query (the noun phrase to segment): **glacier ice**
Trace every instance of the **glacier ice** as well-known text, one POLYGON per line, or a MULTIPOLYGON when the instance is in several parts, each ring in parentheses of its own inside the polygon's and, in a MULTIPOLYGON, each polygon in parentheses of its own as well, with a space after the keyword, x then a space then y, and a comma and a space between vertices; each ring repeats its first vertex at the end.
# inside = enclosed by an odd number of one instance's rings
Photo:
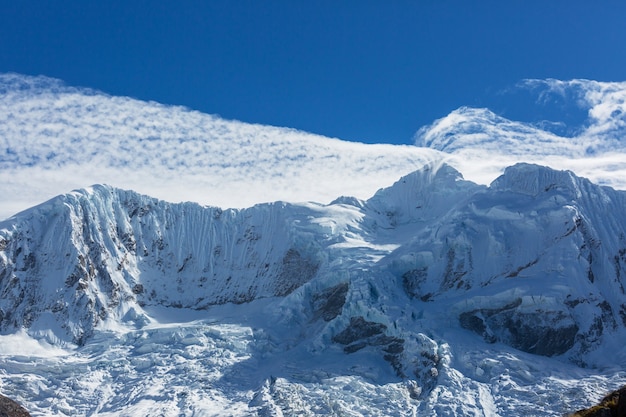
POLYGON ((510 167, 488 187, 468 182, 449 165, 429 164, 364 201, 343 196, 329 204, 275 202, 242 209, 223 209, 190 203, 174 204, 101 184, 62 195, 0 223, 0 390, 25 404, 36 415, 328 415, 558 415, 588 405, 591 392, 613 389, 625 382, 626 292, 626 193, 598 186, 569 172, 524 163, 510 167))

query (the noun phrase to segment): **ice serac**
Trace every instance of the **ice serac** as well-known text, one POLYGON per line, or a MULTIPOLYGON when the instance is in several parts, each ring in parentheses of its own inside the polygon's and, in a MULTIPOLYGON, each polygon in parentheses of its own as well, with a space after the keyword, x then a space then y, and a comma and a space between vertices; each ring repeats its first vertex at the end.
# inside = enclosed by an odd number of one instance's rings
MULTIPOLYGON (((520 413, 519 391, 533 391, 556 381, 538 371, 541 366, 582 370, 578 366, 626 366, 623 338, 626 333, 626 193, 595 185, 568 172, 523 163, 510 167, 488 187, 468 182, 451 166, 430 164, 383 189, 366 201, 342 196, 329 205, 274 203, 238 210, 170 203, 102 185, 61 196, 0 223, 0 330, 6 335, 25 329, 32 336, 55 343, 72 342, 88 349, 94 339, 100 344, 115 325, 128 331, 114 343, 132 343, 138 357, 123 366, 139 374, 148 368, 150 348, 159 351, 150 337, 172 340, 180 356, 195 361, 194 352, 217 350, 234 369, 193 362, 194 373, 208 365, 217 367, 209 385, 216 398, 238 398, 237 410, 263 414, 324 414, 350 411, 353 398, 369 398, 359 408, 363 414, 397 414, 400 408, 424 415, 538 415, 531 412, 520 413), (228 327, 210 330, 210 324, 198 322, 170 337, 152 313, 157 308, 203 311, 207 318, 228 316, 227 325, 250 326, 250 330, 228 327), (360 393, 360 389, 391 396, 394 404, 360 393), (338 386, 346 402, 328 402, 338 386)), ((568 399, 571 391, 564 382, 556 398, 568 399)), ((564 401, 541 408, 549 414, 564 406, 564 401)), ((128 393, 121 394, 109 404, 128 404, 128 393)))

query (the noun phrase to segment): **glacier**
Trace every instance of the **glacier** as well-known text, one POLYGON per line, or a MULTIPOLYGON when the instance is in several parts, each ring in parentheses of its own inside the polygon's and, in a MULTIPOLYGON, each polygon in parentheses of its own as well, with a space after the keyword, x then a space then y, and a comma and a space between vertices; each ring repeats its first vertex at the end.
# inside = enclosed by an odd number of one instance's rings
POLYGON ((310 415, 557 416, 590 405, 603 394, 626 383, 626 293, 626 192, 595 184, 568 171, 523 163, 510 166, 488 186, 468 181, 451 165, 430 162, 365 200, 343 195, 329 204, 273 202, 242 209, 223 209, 191 203, 172 203, 106 185, 96 185, 53 198, 0 223, 0 392, 21 402, 34 415, 146 416, 273 415, 310 415))

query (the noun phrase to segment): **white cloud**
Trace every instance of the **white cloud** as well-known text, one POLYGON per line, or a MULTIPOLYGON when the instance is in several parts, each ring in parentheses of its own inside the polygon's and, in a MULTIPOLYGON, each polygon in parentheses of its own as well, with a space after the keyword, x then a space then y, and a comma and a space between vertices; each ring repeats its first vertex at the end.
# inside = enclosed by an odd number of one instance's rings
POLYGON ((245 207, 260 202, 280 200, 329 202, 343 193, 363 198, 371 196, 378 188, 390 185, 400 177, 439 157, 437 151, 410 146, 368 145, 341 141, 294 130, 229 121, 180 107, 168 106, 121 97, 113 97, 87 90, 65 87, 55 80, 4 74, 0 80, 0 192, 4 197, 0 203, 0 219, 54 196, 96 183, 104 183, 137 191, 171 201, 195 201, 202 204, 226 207, 245 207))
POLYGON ((602 83, 591 81, 526 80, 530 88, 540 87, 545 94, 566 94, 569 90, 589 111, 589 123, 577 137, 562 137, 529 124, 507 120, 485 109, 462 108, 420 130, 415 138, 421 146, 368 145, 337 140, 295 130, 230 121, 184 108, 107 95, 90 90, 67 87, 56 79, 6 74, 0 78, 0 220, 61 193, 102 182, 171 201, 191 201, 224 207, 245 207, 260 202, 280 200, 328 202, 343 194, 367 199, 379 188, 389 186, 400 177, 432 161, 446 160, 462 172, 467 179, 488 185, 505 167, 520 161, 533 162, 573 171, 592 180, 626 190, 626 145, 620 140, 624 135, 626 83, 602 83))
POLYGON ((551 79, 546 80, 525 80, 524 87, 536 90, 539 101, 547 101, 550 94, 556 94, 567 100, 575 100, 577 105, 588 111, 588 119, 573 137, 560 136, 531 124, 513 121, 496 115, 487 109, 461 108, 421 129, 416 133, 416 144, 449 153, 450 161, 468 178, 485 184, 503 171, 505 167, 520 161, 536 163, 559 169, 567 169, 598 183, 621 189, 626 189, 626 132, 626 82, 601 82, 586 80, 563 81, 551 79))
POLYGON ((580 107, 586 109, 588 114, 587 126, 574 138, 583 145, 587 143, 591 146, 598 146, 601 151, 609 150, 615 147, 626 148, 626 144, 622 141, 626 128, 626 82, 601 82, 590 80, 579 79, 568 81, 550 79, 546 80, 526 80, 524 84, 531 88, 541 89, 543 96, 554 94, 565 96, 572 96, 580 107))

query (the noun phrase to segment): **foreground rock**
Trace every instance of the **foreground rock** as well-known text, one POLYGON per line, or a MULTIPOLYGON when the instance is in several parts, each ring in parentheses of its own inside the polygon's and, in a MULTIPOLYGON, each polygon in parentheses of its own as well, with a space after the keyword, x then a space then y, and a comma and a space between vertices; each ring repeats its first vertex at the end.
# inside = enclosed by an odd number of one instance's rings
POLYGON ((569 416, 572 417, 622 417, 626 416, 626 385, 618 390, 612 392, 604 397, 599 404, 587 409, 580 410, 569 416))
POLYGON ((21 406, 16 402, 0 394, 0 417, 30 417, 31 415, 21 406))

